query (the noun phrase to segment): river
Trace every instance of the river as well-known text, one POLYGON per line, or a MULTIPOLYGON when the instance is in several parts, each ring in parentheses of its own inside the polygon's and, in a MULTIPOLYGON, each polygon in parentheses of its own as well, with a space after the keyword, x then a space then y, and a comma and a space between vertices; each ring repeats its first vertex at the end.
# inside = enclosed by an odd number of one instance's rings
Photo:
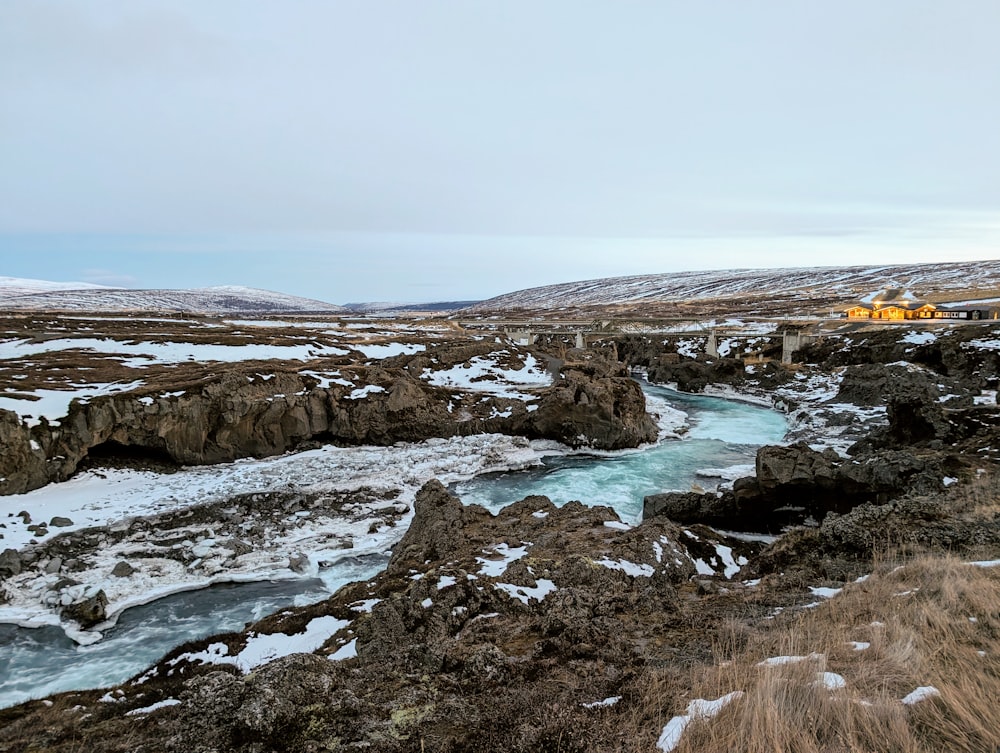
MULTIPOLYGON (((386 556, 373 556, 344 560, 322 579, 297 579, 219 586, 176 594, 126 611, 98 644, 78 647, 57 627, 30 629, 0 624, 0 708, 61 691, 114 685, 141 671, 180 643, 234 630, 279 609, 319 601, 347 582, 374 577, 386 564, 386 556)), ((633 451, 595 455, 574 454, 546 458, 540 466, 523 471, 487 474, 451 486, 466 504, 477 503, 494 510, 530 494, 545 494, 558 505, 574 499, 613 507, 626 522, 638 523, 644 495, 672 489, 688 489, 695 483, 710 487, 721 480, 697 471, 752 465, 757 446, 781 441, 787 428, 783 415, 755 405, 709 397, 682 394, 654 386, 645 386, 648 395, 688 414, 688 430, 683 436, 633 451)))

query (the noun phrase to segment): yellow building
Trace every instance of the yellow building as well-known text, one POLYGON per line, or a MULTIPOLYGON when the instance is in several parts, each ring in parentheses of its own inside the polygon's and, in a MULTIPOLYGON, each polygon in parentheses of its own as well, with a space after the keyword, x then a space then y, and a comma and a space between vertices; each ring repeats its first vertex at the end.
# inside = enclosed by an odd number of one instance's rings
POLYGON ((912 292, 896 289, 887 289, 866 297, 858 304, 848 309, 846 313, 847 317, 853 319, 871 319, 894 320, 923 319, 934 318, 936 307, 931 304, 918 301, 912 292))

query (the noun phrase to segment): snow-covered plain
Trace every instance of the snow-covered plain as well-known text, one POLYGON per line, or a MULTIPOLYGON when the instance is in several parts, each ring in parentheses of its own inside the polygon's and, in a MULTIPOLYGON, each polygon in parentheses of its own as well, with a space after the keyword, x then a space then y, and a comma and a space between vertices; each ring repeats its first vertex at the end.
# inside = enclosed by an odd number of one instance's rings
POLYGON ((277 345, 254 343, 234 345, 181 342, 127 342, 110 338, 64 338, 43 341, 11 340, 0 342, 0 360, 23 359, 57 351, 75 350, 111 356, 130 368, 186 362, 223 362, 232 363, 251 360, 291 360, 306 361, 336 355, 346 355, 349 351, 344 348, 313 343, 298 345, 277 345))
POLYGON ((44 418, 51 424, 58 424, 60 419, 66 416, 73 400, 85 401, 95 397, 123 392, 127 392, 142 386, 142 380, 130 382, 79 384, 71 384, 69 389, 36 389, 29 392, 16 394, 31 396, 18 398, 0 394, 0 408, 16 413, 27 426, 36 426, 44 418))

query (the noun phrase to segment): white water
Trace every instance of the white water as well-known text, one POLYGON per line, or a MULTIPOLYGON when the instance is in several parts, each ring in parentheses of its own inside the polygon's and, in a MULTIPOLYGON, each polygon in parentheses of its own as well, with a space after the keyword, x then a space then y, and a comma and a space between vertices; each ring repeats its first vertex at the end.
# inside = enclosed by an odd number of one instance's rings
MULTIPOLYGON (((242 629, 245 624, 286 606, 317 602, 349 581, 371 578, 384 567, 385 558, 371 558, 346 561, 323 572, 323 581, 306 579, 221 586, 178 594, 126 611, 101 642, 90 646, 76 646, 57 628, 26 629, 0 624, 0 708, 61 691, 114 685, 140 672, 178 644, 218 633, 242 629)), ((684 395, 653 386, 646 391, 688 414, 690 428, 684 440, 669 439, 653 447, 599 456, 560 456, 546 459, 542 466, 523 471, 483 475, 451 487, 467 503, 478 503, 495 510, 530 494, 544 494, 560 505, 571 499, 612 506, 625 521, 638 522, 644 495, 672 489, 689 489, 693 482, 711 487, 713 480, 697 477, 697 470, 751 464, 758 445, 781 441, 787 427, 783 416, 757 406, 707 397, 684 395)))

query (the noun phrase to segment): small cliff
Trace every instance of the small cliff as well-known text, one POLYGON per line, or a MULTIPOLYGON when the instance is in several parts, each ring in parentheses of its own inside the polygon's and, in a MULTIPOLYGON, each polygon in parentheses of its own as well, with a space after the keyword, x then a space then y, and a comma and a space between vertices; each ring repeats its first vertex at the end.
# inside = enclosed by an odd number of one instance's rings
MULTIPOLYGON (((172 392, 138 390, 73 402, 65 419, 28 427, 12 412, 0 410, 0 494, 21 493, 71 476, 89 456, 121 455, 183 465, 198 465, 279 454, 314 442, 390 445, 396 442, 492 432, 554 440, 608 450, 630 447, 656 439, 656 423, 647 415, 641 388, 615 363, 596 353, 587 361, 557 367, 551 386, 531 390, 532 403, 487 392, 468 392, 437 386, 422 378, 428 358, 401 356, 372 365, 351 367, 352 380, 328 380, 286 368, 262 376, 260 363, 212 374, 172 392)), ((460 364, 490 352, 490 344, 435 349, 437 368, 460 364)))

